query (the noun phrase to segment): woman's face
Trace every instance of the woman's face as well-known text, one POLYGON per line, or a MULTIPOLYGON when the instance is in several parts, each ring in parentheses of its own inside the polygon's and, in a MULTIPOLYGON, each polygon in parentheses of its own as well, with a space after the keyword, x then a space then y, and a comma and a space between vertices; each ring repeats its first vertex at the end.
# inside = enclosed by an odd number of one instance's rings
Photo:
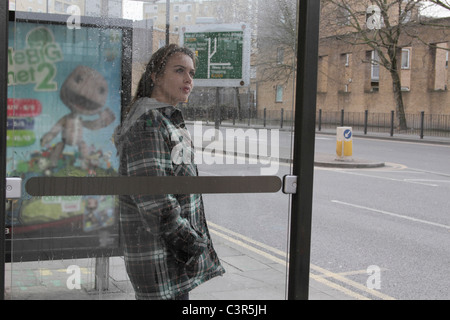
POLYGON ((154 83, 154 87, 152 97, 161 102, 167 103, 174 106, 181 102, 186 102, 194 86, 193 80, 195 73, 193 60, 186 54, 180 52, 169 57, 164 71, 161 75, 157 76, 153 73, 152 78, 154 83))

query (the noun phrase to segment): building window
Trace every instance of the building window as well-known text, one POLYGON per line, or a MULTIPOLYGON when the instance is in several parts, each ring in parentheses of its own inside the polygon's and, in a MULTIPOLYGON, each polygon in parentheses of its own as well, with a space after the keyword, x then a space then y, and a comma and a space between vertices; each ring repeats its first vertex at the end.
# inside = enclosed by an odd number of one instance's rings
POLYGON ((366 51, 366 58, 367 64, 366 68, 365 79, 364 90, 367 92, 379 92, 380 73, 379 56, 377 51, 373 50, 374 51, 366 51))
POLYGON ((156 13, 158 12, 158 8, 157 6, 145 5, 144 6, 144 13, 156 13))
POLYGON ((339 7, 337 10, 337 24, 341 26, 346 26, 350 25, 350 21, 351 17, 350 11, 346 8, 342 7, 339 7))
POLYGON ((402 50, 401 67, 400 73, 401 85, 401 90, 404 91, 410 91, 411 83, 411 56, 412 48, 403 48, 402 50))
POLYGON ((373 25, 374 29, 379 29, 384 27, 384 19, 381 13, 381 9, 376 5, 370 5, 367 9, 365 16, 366 26, 373 25))
POLYGON ((276 88, 276 102, 283 102, 283 86, 281 85, 277 85, 276 88))
POLYGON ((446 55, 445 68, 448 69, 449 61, 449 53, 450 52, 446 51, 446 55))
POLYGON ((448 90, 448 52, 449 48, 448 43, 436 43, 431 48, 432 52, 431 57, 432 57, 431 61, 432 65, 431 72, 432 72, 431 76, 432 84, 431 89, 439 91, 448 90))
POLYGON ((284 60, 284 48, 278 48, 277 51, 277 64, 283 64, 284 60))
POLYGON ((347 53, 345 54, 343 54, 344 65, 345 67, 349 67, 350 65, 350 60, 351 54, 347 53))
POLYGON ((406 49, 402 49, 401 67, 403 69, 410 69, 410 49, 408 48, 406 49))
POLYGON ((255 66, 251 66, 250 69, 250 78, 252 79, 256 79, 257 75, 257 68, 255 66))
POLYGON ((341 61, 340 72, 342 76, 342 78, 339 90, 341 92, 347 92, 345 93, 351 92, 352 74, 352 64, 351 62, 352 58, 352 54, 350 53, 345 53, 340 55, 342 56, 340 57, 341 61))
POLYGON ((374 50, 374 51, 371 52, 371 81, 374 82, 379 82, 380 70, 379 60, 379 56, 378 52, 374 50))
POLYGON ((317 91, 320 93, 325 93, 327 92, 328 82, 328 56, 320 56, 318 62, 318 80, 317 91))
POLYGON ((402 18, 401 23, 404 24, 405 24, 411 21, 412 14, 412 10, 408 10, 406 13, 404 9, 402 9, 401 12, 401 20, 402 18))

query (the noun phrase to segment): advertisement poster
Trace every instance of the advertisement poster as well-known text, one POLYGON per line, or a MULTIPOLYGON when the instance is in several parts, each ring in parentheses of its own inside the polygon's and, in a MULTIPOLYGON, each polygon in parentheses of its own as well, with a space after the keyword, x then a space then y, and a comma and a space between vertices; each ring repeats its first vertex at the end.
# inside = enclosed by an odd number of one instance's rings
MULTIPOLYGON (((8 72, 7 177, 22 177, 24 186, 28 179, 38 176, 69 177, 104 176, 114 176, 118 174, 118 162, 112 138, 114 129, 120 122, 122 71, 122 29, 86 27, 71 29, 64 24, 40 24, 17 22, 9 24, 8 72)), ((50 239, 62 248, 85 245, 79 239, 90 239, 86 246, 111 246, 116 239, 109 233, 117 232, 117 198, 113 196, 30 197, 23 189, 21 199, 10 201, 7 205, 7 224, 16 239, 26 238, 41 242, 38 246, 45 247, 43 239, 50 239)))

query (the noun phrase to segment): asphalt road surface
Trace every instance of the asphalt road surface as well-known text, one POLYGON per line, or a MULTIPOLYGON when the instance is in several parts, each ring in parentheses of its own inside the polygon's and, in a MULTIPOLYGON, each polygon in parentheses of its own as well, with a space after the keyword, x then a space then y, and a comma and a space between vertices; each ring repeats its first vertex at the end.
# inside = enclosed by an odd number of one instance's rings
MULTIPOLYGON (((315 168, 311 257, 311 275, 329 273, 328 280, 337 286, 374 299, 450 299, 450 145, 436 145, 430 144, 355 138, 353 143, 354 157, 385 162, 386 167, 375 169, 361 169, 315 168)), ((215 226, 227 229, 266 247, 269 253, 281 258, 286 256, 288 245, 290 197, 280 192, 273 194, 245 194, 205 195, 205 205, 209 221, 215 226)), ((231 160, 229 164, 203 164, 199 166, 200 175, 206 176, 225 175, 259 175, 266 162, 249 163, 248 159, 243 165, 231 160)), ((334 154, 336 141, 334 136, 316 135, 316 152, 334 154)), ((290 164, 280 161, 276 175, 281 177, 290 172, 290 164)), ((289 147, 291 139, 288 133, 280 132, 280 148, 289 147)))

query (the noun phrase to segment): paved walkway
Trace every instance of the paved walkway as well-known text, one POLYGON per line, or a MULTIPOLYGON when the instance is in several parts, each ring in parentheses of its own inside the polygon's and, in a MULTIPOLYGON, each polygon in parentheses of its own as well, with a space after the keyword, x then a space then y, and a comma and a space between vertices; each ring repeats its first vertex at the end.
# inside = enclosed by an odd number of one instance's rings
MULTIPOLYGON (((124 262, 122 257, 109 258, 109 273, 108 290, 101 292, 95 289, 95 259, 84 259, 63 261, 19 262, 11 264, 7 264, 6 277, 7 290, 6 299, 21 300, 134 300, 134 292, 125 270, 124 262), (81 286, 77 288, 75 278, 75 268, 79 268, 81 279, 81 286)), ((226 270, 224 276, 215 278, 193 290, 190 295, 190 300, 286 300, 286 287, 287 275, 285 258, 251 244, 244 244, 241 240, 233 238, 223 232, 211 227, 213 241, 219 256, 226 270)), ((311 275, 309 287, 309 300, 352 300, 364 297, 337 284, 327 285, 330 275, 324 274, 320 275, 315 270, 311 275)))

